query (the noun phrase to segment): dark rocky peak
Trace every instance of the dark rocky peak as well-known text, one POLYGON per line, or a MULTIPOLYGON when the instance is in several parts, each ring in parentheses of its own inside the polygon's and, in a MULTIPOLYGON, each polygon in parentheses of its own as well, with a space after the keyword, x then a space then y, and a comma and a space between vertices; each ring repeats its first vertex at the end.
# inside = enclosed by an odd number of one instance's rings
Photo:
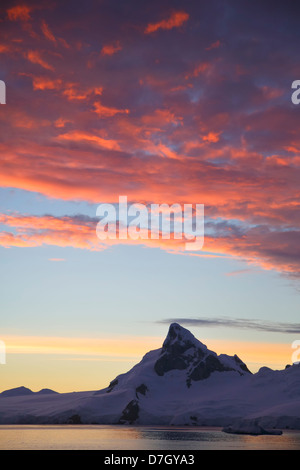
POLYGON ((207 353, 207 347, 193 336, 193 334, 188 330, 176 323, 171 323, 167 336, 163 344, 159 358, 156 362, 154 368, 157 374, 160 376, 169 371, 174 369, 183 370, 188 368, 193 361, 197 362, 203 358, 207 353))
POLYGON ((218 356, 215 352, 209 350, 205 345, 195 338, 191 332, 176 323, 171 323, 167 336, 163 344, 159 357, 154 365, 154 369, 158 376, 162 376, 166 373, 172 370, 186 370, 186 382, 189 388, 193 381, 198 381, 208 378, 214 372, 220 372, 233 371, 238 372, 241 376, 245 373, 250 373, 246 366, 236 355, 232 357, 225 355, 218 356))
POLYGON ((182 354, 191 348, 201 349, 204 353, 207 352, 207 348, 205 345, 195 338, 193 334, 188 330, 184 328, 177 323, 172 323, 169 328, 168 333, 162 347, 161 355, 166 352, 175 355, 182 354))

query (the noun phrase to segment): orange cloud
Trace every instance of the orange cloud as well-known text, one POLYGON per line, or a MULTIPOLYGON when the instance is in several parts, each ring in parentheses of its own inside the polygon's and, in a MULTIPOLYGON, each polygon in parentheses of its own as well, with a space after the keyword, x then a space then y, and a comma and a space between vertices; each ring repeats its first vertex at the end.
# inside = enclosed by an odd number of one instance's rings
POLYGON ((85 141, 95 143, 101 147, 104 148, 112 150, 119 150, 119 144, 114 140, 105 139, 99 136, 92 134, 84 132, 76 131, 71 131, 71 132, 64 134, 59 135, 57 138, 59 140, 66 140, 76 142, 85 141))
POLYGON ((70 49, 70 47, 71 47, 65 39, 61 37, 59 37, 58 40, 66 49, 70 49))
POLYGON ((63 95, 66 96, 69 101, 78 101, 85 100, 94 94, 97 95, 101 95, 103 91, 103 88, 99 86, 100 87, 84 88, 84 89, 77 83, 67 83, 63 92, 63 95))
POLYGON ((185 250, 186 240, 184 236, 180 239, 164 239, 160 234, 158 239, 152 239, 150 234, 145 229, 142 236, 136 240, 129 237, 125 240, 114 239, 98 240, 96 232, 97 224, 99 219, 85 216, 66 216, 62 217, 46 216, 36 216, 13 214, 0 214, 0 223, 9 227, 14 227, 14 233, 3 230, 0 234, 0 245, 7 248, 16 246, 21 247, 31 247, 40 246, 44 244, 62 247, 71 247, 92 250, 102 250, 112 245, 125 244, 135 245, 140 244, 152 248, 159 248, 169 252, 188 256, 211 257, 231 257, 244 260, 250 265, 268 270, 275 270, 288 274, 299 274, 299 255, 298 242, 299 236, 298 232, 290 233, 280 229, 276 232, 260 227, 248 230, 241 234, 229 226, 224 234, 220 228, 221 224, 215 226, 215 235, 205 233, 203 251, 191 253, 185 250))
POLYGON ((122 46, 121 46, 119 41, 115 41, 117 42, 109 44, 103 46, 100 53, 102 56, 109 55, 107 56, 113 55, 119 51, 122 50, 122 46))
POLYGON ((49 90, 60 89, 62 85, 62 80, 60 79, 52 79, 45 77, 34 77, 33 80, 33 89, 36 90, 49 90))
POLYGON ((145 34, 149 34, 157 31, 161 29, 164 30, 168 30, 173 29, 173 28, 182 26, 189 18, 189 14, 183 11, 176 11, 178 12, 173 12, 169 18, 155 23, 149 23, 145 30, 145 34))
POLYGON ((17 20, 23 21, 27 21, 31 19, 30 15, 30 11, 33 9, 26 5, 17 5, 7 10, 7 13, 9 20, 14 21, 19 21, 17 20))
MULTIPOLYGON (((15 98, 6 109, 1 123, 0 164, 1 187, 38 192, 49 197, 97 202, 101 200, 111 201, 122 192, 135 201, 204 203, 215 220, 220 219, 229 226, 228 232, 206 238, 206 248, 212 257, 218 252, 226 256, 238 256, 268 268, 272 267, 295 273, 300 265, 299 249, 296 240, 298 234, 300 141, 295 124, 295 108, 277 100, 282 95, 279 66, 277 73, 278 82, 259 81, 249 61, 223 37, 225 47, 217 61, 208 62, 208 50, 220 48, 218 29, 202 30, 200 24, 183 11, 165 13, 149 24, 143 22, 141 28, 122 29, 117 21, 120 42, 105 38, 100 47, 92 40, 100 23, 87 21, 79 31, 56 1, 55 13, 61 21, 52 24, 54 10, 38 10, 32 26, 39 28, 39 36, 32 31, 30 18, 37 9, 16 0, 1 23, 2 39, 0 53, 9 54, 7 65, 11 76, 19 77, 10 84, 26 99, 26 105, 15 98), (200 47, 191 48, 191 35, 184 36, 179 30, 180 41, 160 41, 157 48, 138 43, 141 31, 149 34, 170 29, 175 36, 178 28, 189 20, 193 25, 193 39, 200 47), (119 60, 123 41, 121 34, 125 34, 128 50, 127 61, 119 60), (86 67, 87 59, 94 59, 97 67, 97 74, 86 67), (106 60, 98 56, 113 56, 113 67, 104 67, 106 60), (234 237, 234 227, 229 225, 233 219, 242 227, 234 237), (104 99, 102 84, 109 89, 104 99), (63 30, 68 42, 59 37, 63 30), (29 77, 33 84, 28 86, 25 76, 29 77), (52 60, 58 75, 53 74, 52 60), (65 45, 58 50, 52 46, 65 45), (79 64, 83 67, 76 76, 79 64), (128 59, 134 66, 128 68, 128 59), (217 86, 222 80, 222 88, 217 86)), ((43 233, 31 235, 29 227, 17 227, 13 233, 2 233, 2 244, 24 246, 35 242, 64 243, 68 241, 47 220, 51 227, 41 229, 43 233)), ((88 247, 90 243, 74 234, 72 243, 88 247)), ((136 24, 146 17, 136 11, 136 24)), ((107 27, 114 23, 115 18, 108 17, 107 27)), ((162 249, 170 249, 170 245, 161 245, 162 249)), ((101 20, 106 24, 105 11, 101 20)), ((251 45, 258 48, 258 40, 251 45)))
POLYGON ((42 20, 41 28, 43 33, 46 38, 56 44, 57 41, 56 40, 54 36, 49 27, 45 21, 46 20, 42 20))
POLYGON ((218 40, 214 42, 207 47, 206 50, 210 50, 220 47, 221 43, 220 40, 218 40))
POLYGON ((199 75, 204 73, 211 69, 211 65, 208 63, 203 63, 196 65, 191 73, 186 74, 185 78, 188 79, 198 77, 199 75))
POLYGON ((181 124, 182 122, 182 117, 178 116, 175 115, 171 110, 167 109, 156 109, 150 114, 145 114, 145 115, 141 117, 141 122, 147 126, 147 127, 150 126, 150 128, 154 128, 156 131, 169 124, 181 124))
POLYGON ((54 123, 55 127, 59 128, 64 127, 67 123, 71 123, 72 121, 68 119, 65 119, 61 117, 57 119, 54 123))
POLYGON ((11 51, 12 50, 10 46, 4 44, 0 44, 0 53, 7 53, 11 51))
POLYGON ((164 158, 179 160, 183 160, 184 158, 177 153, 177 152, 173 150, 168 146, 162 143, 153 144, 149 142, 146 147, 147 150, 164 158))
POLYGON ((112 117, 116 115, 117 114, 129 114, 130 111, 127 109, 120 109, 112 107, 108 107, 103 105, 99 102, 95 102, 94 104, 95 112, 101 117, 112 117))
POLYGON ((35 50, 36 51, 32 50, 28 51, 26 56, 29 61, 35 64, 38 64, 44 68, 48 70, 54 71, 54 67, 47 63, 41 56, 40 52, 35 50))
POLYGON ((25 216, 13 215, 15 216, 0 215, 0 221, 5 225, 16 228, 17 233, 13 234, 9 232, 2 231, 0 234, 0 245, 6 247, 36 247, 44 244, 62 247, 76 247, 82 249, 88 249, 90 250, 101 249, 101 246, 97 238, 95 228, 95 222, 90 220, 66 217, 58 218, 60 217, 44 216, 40 217, 34 216, 25 216))
POLYGON ((215 143, 219 141, 219 138, 220 132, 216 133, 217 132, 209 132, 208 134, 202 137, 203 140, 208 142, 215 143))

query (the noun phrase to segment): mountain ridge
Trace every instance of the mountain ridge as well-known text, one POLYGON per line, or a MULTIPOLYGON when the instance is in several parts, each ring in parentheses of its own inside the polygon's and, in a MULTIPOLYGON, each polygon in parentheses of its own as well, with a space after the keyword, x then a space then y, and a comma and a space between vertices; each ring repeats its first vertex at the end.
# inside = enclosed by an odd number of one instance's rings
POLYGON ((60 424, 73 422, 87 424, 209 425, 222 426, 230 426, 237 420, 252 419, 261 420, 273 427, 284 426, 300 430, 300 365, 293 365, 281 371, 274 371, 263 366, 258 373, 252 374, 245 363, 236 355, 230 356, 223 354, 218 355, 201 342, 188 330, 176 323, 172 323, 161 348, 147 352, 140 361, 127 372, 118 375, 104 389, 84 392, 60 393, 45 393, 33 392, 15 396, 4 393, 0 394, 0 424, 7 424, 42 424, 60 424))

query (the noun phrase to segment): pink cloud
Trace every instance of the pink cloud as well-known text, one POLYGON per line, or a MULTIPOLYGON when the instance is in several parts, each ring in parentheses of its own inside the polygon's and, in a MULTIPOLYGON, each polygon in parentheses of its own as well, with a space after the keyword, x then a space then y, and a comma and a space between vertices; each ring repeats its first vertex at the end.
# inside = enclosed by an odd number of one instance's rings
POLYGON ((176 11, 171 14, 167 19, 164 19, 155 23, 149 23, 144 31, 146 35, 157 31, 161 29, 164 30, 170 30, 174 28, 177 28, 183 25, 189 18, 189 14, 183 11, 176 11))

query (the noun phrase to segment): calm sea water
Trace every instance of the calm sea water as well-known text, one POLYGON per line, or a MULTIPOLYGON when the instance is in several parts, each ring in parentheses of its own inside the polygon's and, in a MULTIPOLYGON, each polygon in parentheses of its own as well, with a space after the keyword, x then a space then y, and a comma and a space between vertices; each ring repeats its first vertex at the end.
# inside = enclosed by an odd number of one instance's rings
POLYGON ((92 425, 58 425, 44 426, 34 425, 0 425, 0 450, 7 450, 132 450, 226 450, 300 450, 300 431, 285 431, 281 436, 261 436, 233 435, 222 432, 220 428, 198 428, 150 426, 132 427, 126 426, 92 425))

